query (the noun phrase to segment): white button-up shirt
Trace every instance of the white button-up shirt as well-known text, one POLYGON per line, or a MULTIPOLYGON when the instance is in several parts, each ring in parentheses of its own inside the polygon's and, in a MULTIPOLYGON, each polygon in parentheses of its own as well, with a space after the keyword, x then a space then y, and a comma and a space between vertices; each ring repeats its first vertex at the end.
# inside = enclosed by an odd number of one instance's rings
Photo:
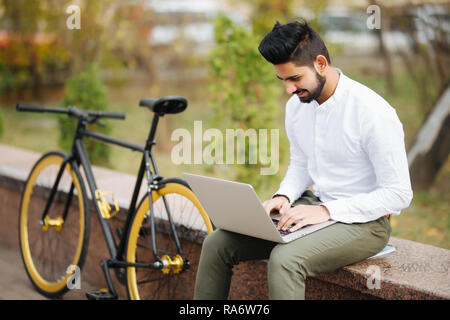
POLYGON ((296 95, 292 96, 286 104, 285 126, 290 145, 290 164, 279 189, 275 194, 286 195, 292 203, 299 198, 306 189, 313 184, 314 194, 319 197, 330 213, 330 219, 346 223, 361 223, 375 220, 386 214, 399 215, 401 210, 408 207, 412 199, 412 192, 405 148, 403 127, 394 108, 374 91, 346 76, 339 69, 340 75, 337 87, 333 95, 320 105, 314 100, 309 103, 302 103, 296 95))

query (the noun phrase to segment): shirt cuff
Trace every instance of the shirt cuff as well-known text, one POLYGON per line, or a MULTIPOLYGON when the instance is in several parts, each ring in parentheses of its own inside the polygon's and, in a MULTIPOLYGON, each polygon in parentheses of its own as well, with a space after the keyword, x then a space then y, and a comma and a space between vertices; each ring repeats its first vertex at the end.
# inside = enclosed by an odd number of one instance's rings
POLYGON ((282 195, 286 196, 289 200, 290 205, 292 205, 297 199, 295 193, 291 192, 290 192, 287 190, 280 189, 272 195, 272 199, 275 195, 282 195))
POLYGON ((287 195, 277 193, 273 195, 272 198, 272 199, 276 197, 281 197, 279 196, 284 197, 289 201, 289 204, 290 202, 291 204, 290 199, 287 195))
POLYGON ((352 223, 347 205, 345 199, 340 199, 338 200, 334 200, 328 201, 322 204, 324 206, 329 210, 331 220, 337 221, 345 223, 352 223))

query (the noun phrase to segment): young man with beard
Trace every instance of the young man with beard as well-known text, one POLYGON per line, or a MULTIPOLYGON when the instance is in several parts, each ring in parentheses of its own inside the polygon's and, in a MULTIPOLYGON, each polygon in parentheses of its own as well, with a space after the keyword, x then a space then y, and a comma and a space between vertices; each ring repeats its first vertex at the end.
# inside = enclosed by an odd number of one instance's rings
POLYGON ((263 205, 268 213, 278 211, 281 216, 278 229, 294 231, 306 225, 321 223, 331 219, 339 222, 286 244, 280 244, 218 229, 207 237, 203 245, 198 271, 195 290, 195 299, 227 299, 233 267, 241 261, 260 259, 268 259, 268 279, 269 295, 271 299, 304 299, 306 278, 366 259, 380 251, 388 242, 391 230, 387 215, 399 215, 401 210, 409 206, 412 196, 402 125, 395 111, 383 98, 367 87, 349 78, 331 64, 327 49, 321 38, 307 23, 293 22, 282 26, 277 22, 272 30, 261 41, 259 49, 264 58, 274 65, 276 77, 282 81, 288 93, 294 95, 287 101, 285 126, 290 145, 290 164, 280 187, 271 200, 265 201, 263 205), (314 193, 306 188, 313 185, 314 193))

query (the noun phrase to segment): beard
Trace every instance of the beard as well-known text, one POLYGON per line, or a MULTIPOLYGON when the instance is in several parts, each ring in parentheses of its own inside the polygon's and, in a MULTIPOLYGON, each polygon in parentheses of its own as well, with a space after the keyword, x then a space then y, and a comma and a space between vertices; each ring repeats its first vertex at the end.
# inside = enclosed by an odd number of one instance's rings
POLYGON ((321 76, 317 71, 315 71, 316 75, 317 83, 316 87, 311 91, 304 89, 297 90, 292 94, 297 94, 301 92, 306 91, 310 92, 309 94, 303 97, 299 97, 300 101, 303 103, 309 103, 313 100, 316 100, 320 95, 322 91, 326 81, 325 77, 321 76))

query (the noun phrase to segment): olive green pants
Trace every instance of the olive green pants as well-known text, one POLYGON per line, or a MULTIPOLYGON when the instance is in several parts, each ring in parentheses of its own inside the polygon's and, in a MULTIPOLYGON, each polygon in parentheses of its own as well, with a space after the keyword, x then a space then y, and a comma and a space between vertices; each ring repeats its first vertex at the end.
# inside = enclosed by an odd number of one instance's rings
MULTIPOLYGON (((376 220, 366 223, 359 223, 347 224, 339 222, 286 244, 281 244, 219 229, 208 235, 203 244, 195 286, 194 299, 212 300, 219 299, 227 299, 234 265, 242 261, 269 259, 267 271, 269 294, 269 299, 305 299, 305 281, 307 277, 331 271, 347 265, 361 261, 381 251, 388 242, 391 230, 390 223, 386 217, 382 217, 376 220)), ((320 200, 311 191, 307 191, 293 205, 301 204, 314 205, 321 204, 320 200)))

